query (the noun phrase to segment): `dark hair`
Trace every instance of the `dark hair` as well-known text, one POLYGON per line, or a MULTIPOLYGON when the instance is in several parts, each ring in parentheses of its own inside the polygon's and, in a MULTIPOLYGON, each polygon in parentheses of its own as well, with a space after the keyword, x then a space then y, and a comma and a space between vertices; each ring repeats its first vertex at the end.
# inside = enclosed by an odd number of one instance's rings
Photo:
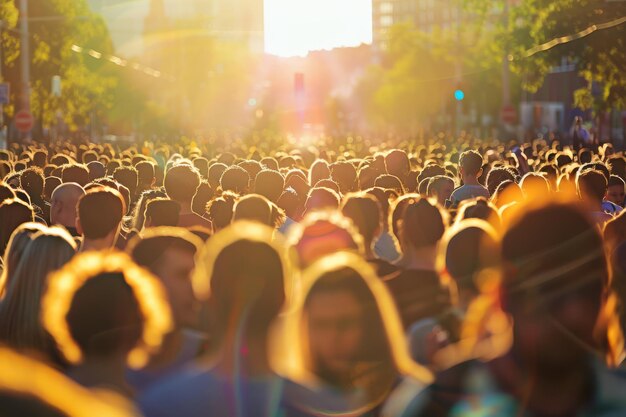
POLYGON ((120 192, 109 187, 101 187, 90 189, 78 200, 78 216, 84 237, 88 239, 102 239, 118 227, 126 211, 125 203, 120 192))
POLYGON ((83 187, 89 183, 89 172, 88 168, 84 165, 80 164, 67 164, 62 166, 61 180, 62 178, 63 183, 73 182, 77 183, 83 187))
POLYGON ((143 325, 143 317, 132 289, 121 272, 114 273, 103 273, 90 278, 78 289, 74 295, 66 318, 71 336, 86 356, 105 356, 117 353, 127 353, 134 347, 141 337, 143 325))
POLYGON ((427 199, 421 197, 409 200, 403 212, 402 218, 401 241, 409 244, 415 248, 420 248, 434 245, 441 239, 446 228, 446 223, 444 214, 437 204, 433 204, 427 199))
POLYGON ((179 203, 170 199, 157 197, 149 201, 146 206, 145 213, 145 218, 144 222, 148 219, 150 219, 150 227, 169 226, 178 226, 181 207, 179 203))
POLYGON ((480 153, 474 150, 470 150, 462 153, 459 160, 459 164, 466 174, 474 176, 478 174, 483 164, 483 158, 480 153))
POLYGON ((596 201, 602 201, 607 191, 607 181, 603 174, 598 171, 592 170, 587 170, 577 174, 576 181, 578 193, 581 198, 590 198, 596 201))
POLYGON ((334 181, 339 185, 340 192, 343 194, 350 192, 356 191, 357 179, 357 172, 355 166, 348 162, 338 162, 331 165, 331 176, 334 181))
POLYGON ((34 166, 22 171, 20 178, 20 184, 23 189, 28 193, 31 199, 36 198, 41 198, 43 193, 44 185, 44 177, 42 169, 38 167, 34 166))
POLYGON ((135 200, 135 194, 137 189, 138 181, 138 171, 134 167, 130 166, 123 166, 115 169, 113 176, 114 180, 124 186, 128 189, 130 194, 131 200, 135 200))
POLYGON ((165 191, 170 198, 176 201, 182 202, 187 201, 191 201, 196 193, 197 189, 200 184, 200 176, 196 168, 187 164, 180 164, 174 166, 167 171, 165 175, 164 182, 165 191))
POLYGON ((223 191, 231 191, 240 194, 246 193, 249 187, 250 179, 249 173, 243 168, 239 166, 231 166, 224 171, 220 179, 220 184, 223 191))
POLYGON ((508 167, 496 167, 491 169, 487 175, 486 186, 491 196, 495 194, 498 187, 502 182, 508 181, 515 182, 516 176, 512 169, 508 167))
POLYGON ((284 187, 284 178, 278 171, 266 170, 262 170, 256 175, 254 192, 265 197, 272 202, 276 203, 282 194, 284 187))
POLYGON ((222 229, 226 227, 231 223, 233 215, 234 206, 238 196, 231 192, 224 192, 221 196, 213 198, 207 205, 206 210, 211 221, 215 229, 222 229))
POLYGON ((24 202, 16 198, 0 201, 0 254, 4 255, 8 243, 13 232, 23 223, 35 221, 34 212, 32 207, 24 202))
POLYGON ((250 194, 239 199, 234 206, 233 220, 250 220, 257 221, 268 226, 273 226, 272 217, 272 207, 270 201, 266 198, 257 194, 250 194))
POLYGON ((342 210, 342 214, 351 220, 359 232, 363 237, 366 246, 371 244, 376 237, 376 233, 380 233, 383 229, 382 225, 383 221, 382 212, 379 202, 373 195, 363 193, 352 195, 348 195, 343 203, 342 210))
POLYGON ((149 161, 139 161, 135 166, 136 172, 137 170, 138 182, 139 184, 150 185, 155 178, 155 168, 153 163, 149 161))
POLYGON ((386 189, 392 189, 402 194, 405 192, 404 187, 401 180, 397 177, 393 175, 388 174, 384 174, 377 177, 374 183, 374 186, 386 189))
POLYGON ((194 255, 198 252, 199 248, 195 243, 181 235, 167 235, 164 228, 164 234, 152 235, 142 238, 136 237, 128 245, 127 250, 130 254, 134 262, 141 266, 151 269, 157 264, 165 252, 170 249, 176 249, 184 251, 194 255))
POLYGON ((339 195, 334 191, 328 188, 320 187, 322 188, 315 188, 311 189, 308 195, 305 205, 307 211, 318 209, 322 209, 326 208, 335 209, 339 207, 340 201, 339 195))

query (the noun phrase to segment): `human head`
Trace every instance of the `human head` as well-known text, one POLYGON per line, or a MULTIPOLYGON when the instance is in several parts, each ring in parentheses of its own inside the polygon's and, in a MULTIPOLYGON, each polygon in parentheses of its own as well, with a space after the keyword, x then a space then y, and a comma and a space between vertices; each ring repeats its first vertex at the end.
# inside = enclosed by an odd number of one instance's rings
POLYGON ((46 201, 50 202, 52 197, 52 194, 55 189, 62 184, 62 180, 58 177, 50 176, 51 177, 46 177, 44 187, 44 194, 43 196, 46 201))
POLYGON ((208 182, 212 189, 216 190, 220 185, 220 181, 221 177, 224 172, 228 167, 228 166, 222 163, 214 163, 209 167, 208 176, 208 182))
POLYGON ((167 195, 164 190, 160 189, 152 189, 142 192, 135 206, 133 216, 132 227, 137 230, 141 230, 144 226, 145 220, 145 213, 147 205, 150 201, 156 198, 167 198, 167 195))
POLYGON ((53 192, 51 197, 50 218, 51 224, 56 225, 60 225, 71 228, 75 228, 76 226, 78 201, 86 193, 78 183, 65 183, 58 186, 53 192))
POLYGON ((27 222, 32 222, 35 220, 34 211, 31 206, 16 198, 14 199, 10 199, 0 202, 0 253, 4 253, 11 235, 18 226, 27 222))
POLYGON ((8 278, 4 301, 0 307, 0 338, 7 344, 15 348, 34 350, 44 355, 50 360, 54 360, 50 355, 53 351, 52 345, 40 322, 40 301, 48 283, 48 275, 52 272, 58 270, 74 256, 76 249, 76 244, 67 231, 57 227, 51 227, 34 233, 22 254, 12 275, 8 278))
POLYGON ((551 192, 549 183, 543 175, 539 173, 530 172, 523 176, 520 182, 520 187, 525 198, 533 198, 547 195, 551 192))
POLYGON ((389 189, 394 190, 402 195, 405 192, 403 184, 401 180, 397 177, 393 175, 388 174, 384 174, 377 177, 374 183, 374 187, 379 187, 385 189, 389 189))
POLYGON ((192 326, 197 325, 198 317, 198 303, 193 293, 191 278, 195 265, 195 256, 200 250, 202 246, 202 241, 192 233, 182 228, 158 227, 144 232, 130 241, 126 250, 137 264, 149 270, 161 281, 167 293, 175 322, 179 326, 192 326))
POLYGON ((41 199, 43 195, 44 185, 44 178, 42 169, 38 167, 31 167, 21 172, 20 183, 23 190, 27 192, 31 199, 32 200, 37 200, 41 199))
POLYGON ((220 184, 223 191, 230 191, 241 195, 247 193, 249 186, 250 178, 248 172, 243 168, 239 166, 231 166, 224 171, 220 179, 220 184))
POLYGON ((606 195, 606 200, 620 206, 624 205, 626 201, 626 182, 620 177, 615 175, 611 175, 608 184, 606 195))
POLYGON ((576 178, 577 192, 579 197, 583 200, 595 206, 602 202, 607 192, 607 180, 600 172, 593 170, 586 170, 578 174, 576 178))
POLYGON ((584 360, 589 355, 589 350, 600 346, 600 342, 594 339, 594 333, 605 287, 608 283, 608 270, 601 238, 595 224, 578 204, 566 201, 548 200, 533 200, 516 206, 515 211, 506 221, 502 239, 503 277, 501 297, 504 308, 514 319, 514 347, 521 360, 545 373, 558 373, 584 360))
POLYGON ((455 183, 453 179, 449 177, 441 175, 433 177, 429 179, 426 193, 428 197, 436 198, 438 203, 443 207, 449 199, 455 187, 455 183))
POLYGON ((492 168, 487 175, 486 186, 491 196, 494 195, 499 185, 505 181, 515 182, 515 174, 512 169, 512 168, 501 166, 492 168))
POLYGON ((343 215, 352 221, 352 222, 363 238, 364 248, 371 248, 378 236, 382 233, 383 227, 383 222, 382 211, 379 203, 375 197, 369 194, 363 193, 350 194, 344 198, 341 210, 343 215))
POLYGON ((149 189, 154 185, 156 179, 155 176, 155 171, 154 164, 149 161, 140 161, 135 167, 137 171, 138 179, 138 185, 140 190, 144 190, 149 189))
POLYGON ((97 187, 87 191, 85 195, 80 198, 78 204, 78 216, 76 224, 77 231, 84 236, 84 244, 88 241, 97 241, 102 242, 103 247, 111 247, 115 245, 120 228, 122 219, 126 211, 125 203, 119 191, 109 187, 97 187))
POLYGON ((400 228, 401 245, 404 251, 416 250, 435 247, 443 235, 446 228, 447 221, 447 217, 445 213, 436 203, 432 203, 427 199, 419 197, 408 201, 403 211, 401 229, 400 228))
POLYGON ((268 226, 272 226, 272 203, 266 198, 257 194, 250 194, 239 199, 235 204, 233 214, 233 221, 243 220, 256 221, 268 226))
POLYGON ((269 327, 284 306, 286 299, 286 280, 288 276, 284 248, 275 241, 273 229, 255 222, 240 221, 217 233, 206 243, 198 257, 196 270, 193 277, 194 291, 199 299, 208 301, 213 319, 213 329, 212 333, 215 337, 215 348, 219 348, 226 339, 241 335, 250 342, 257 341, 263 342, 268 336, 269 327), (239 332, 232 332, 232 326, 236 326, 239 332), (242 253, 247 259, 242 263, 242 253))
POLYGON ((63 166, 61 176, 63 183, 73 182, 78 184, 83 187, 89 183, 89 171, 87 167, 81 164, 72 163, 74 164, 67 164, 63 166))
POLYGON ((172 167, 165 173, 164 184, 165 190, 168 196, 173 200, 183 204, 190 205, 198 187, 200 184, 200 176, 197 170, 193 166, 186 164, 180 164, 172 167))
POLYGON ((97 179, 102 178, 106 176, 106 169, 104 165, 104 164, 99 161, 92 161, 87 164, 87 166, 89 173, 89 181, 93 181, 97 179))
POLYGON ((115 169, 113 175, 113 179, 122 185, 126 187, 129 191, 132 202, 136 199, 136 194, 138 183, 138 172, 134 167, 130 166, 123 166, 115 169))
POLYGON ((405 151, 396 149, 391 151, 385 155, 384 160, 386 169, 388 174, 393 175, 399 178, 400 180, 405 181, 408 174, 410 170, 410 162, 408 156, 405 151))
POLYGON ((481 175, 482 171, 483 158, 482 158, 481 154, 474 150, 469 150, 462 153, 460 157, 459 162, 460 173, 463 178, 477 178, 481 175))
POLYGON ((150 228, 164 226, 177 226, 179 222, 181 206, 178 202, 165 198, 156 198, 149 201, 146 206, 144 218, 145 218, 144 224, 144 228, 150 228))
POLYGON ((12 234, 7 245, 6 250, 2 257, 4 264, 4 268, 0 280, 0 297, 1 297, 9 284, 10 277, 13 277, 16 268, 23 254, 25 249, 31 241, 32 236, 38 232, 47 230, 45 226, 39 223, 29 222, 19 225, 12 234))
POLYGON ((340 202, 340 197, 336 192, 328 188, 321 187, 319 188, 314 188, 309 191, 305 206, 305 213, 310 213, 317 210, 332 209, 338 209, 340 202))
POLYGON ((501 224, 500 217, 497 207, 482 197, 462 202, 457 212, 456 221, 459 222, 466 219, 475 218, 483 220, 489 223, 496 231, 500 230, 501 224))
POLYGON ((207 209, 208 216, 212 223, 214 231, 216 232, 227 227, 231 223, 235 204, 239 196, 231 192, 224 192, 221 196, 213 198, 207 205, 207 209))
POLYGON ((172 329, 172 318, 165 291, 159 281, 145 269, 137 266, 125 253, 111 251, 81 253, 61 269, 50 276, 48 286, 41 302, 42 310, 41 319, 45 328, 54 339, 66 360, 75 365, 83 361, 94 362, 103 359, 121 361, 120 366, 126 362, 131 368, 140 368, 146 364, 150 355, 158 350, 165 334, 172 329))
POLYGON ((324 160, 318 159, 312 164, 309 173, 309 184, 312 188, 316 184, 321 180, 330 178, 330 168, 328 163, 324 160))
POLYGON ((331 165, 331 176, 334 181, 339 185, 340 192, 343 194, 356 191, 357 181, 357 172, 355 167, 349 162, 337 162, 331 165))
POLYGON ((267 170, 267 169, 259 172, 256 177, 255 184, 255 193, 264 196, 273 203, 277 203, 283 192, 284 186, 284 177, 277 171, 267 170))

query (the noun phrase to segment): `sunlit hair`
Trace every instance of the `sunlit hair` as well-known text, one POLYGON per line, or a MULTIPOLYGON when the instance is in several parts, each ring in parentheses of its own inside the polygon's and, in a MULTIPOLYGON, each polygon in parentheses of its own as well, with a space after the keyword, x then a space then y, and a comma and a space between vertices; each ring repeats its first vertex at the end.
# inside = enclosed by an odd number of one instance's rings
POLYGON ((132 221, 132 227, 137 230, 141 230, 143 228, 145 220, 145 211, 148 203, 152 200, 156 198, 163 198, 168 196, 164 191, 160 190, 147 190, 142 193, 137 202, 134 209, 132 221))
MULTIPOLYGON (((280 346, 285 350, 275 357, 274 365, 280 373, 297 382, 310 386, 317 386, 323 383, 317 375, 309 347, 305 321, 307 304, 310 296, 319 284, 345 270, 354 279, 362 280, 365 290, 374 301, 375 313, 378 317, 381 328, 377 329, 381 333, 376 335, 375 343, 383 343, 382 355, 381 360, 389 363, 395 372, 396 377, 405 376, 426 384, 432 381, 433 377, 429 371, 414 362, 409 355, 402 325, 394 302, 383 282, 378 278, 373 268, 357 254, 346 252, 338 252, 318 260, 303 272, 302 289, 293 311, 285 317, 280 346)), ((370 398, 356 416, 376 406, 388 395, 389 386, 377 393, 376 398, 370 398)), ((381 383, 378 379, 374 377, 374 383, 381 383)), ((383 373, 390 369, 380 369, 383 373)), ((374 325, 368 322, 365 327, 374 325)), ((373 346, 365 346, 366 349, 373 346)))
POLYGON ((40 300, 48 284, 48 274, 58 269, 68 262, 75 254, 77 246, 71 235, 64 229, 59 227, 52 227, 36 233, 32 237, 18 263, 13 274, 9 277, 4 300, 0 306, 0 338, 9 345, 18 348, 33 349, 46 354, 51 347, 49 339, 39 321, 40 311, 40 300))
MULTIPOLYGON (((253 242, 265 244, 274 250, 279 258, 282 265, 285 293, 289 302, 295 289, 294 285, 297 281, 293 269, 293 256, 289 251, 281 236, 271 227, 255 222, 241 220, 234 223, 212 236, 197 255, 196 260, 196 268, 192 277, 193 288, 197 298, 201 300, 206 300, 210 297, 212 290, 211 286, 216 262, 221 253, 230 246, 241 241, 253 242)), ((242 254, 243 258, 247 254, 242 254)))
POLYGON ((348 251, 353 251, 361 255, 365 255, 365 246, 363 238, 351 220, 336 210, 326 210, 322 211, 316 211, 306 215, 301 222, 292 226, 287 239, 290 246, 294 247, 298 255, 299 262, 301 267, 309 265, 319 258, 339 250, 348 251))
POLYGON ((458 223, 465 219, 475 218, 485 220, 496 230, 500 230, 501 226, 501 222, 500 215, 496 206, 483 197, 479 197, 475 199, 467 200, 461 202, 454 222, 458 223))
POLYGON ((13 233, 10 238, 5 252, 2 258, 4 262, 4 268, 0 277, 0 298, 3 297, 6 287, 9 283, 8 278, 12 276, 27 246, 31 242, 32 237, 35 233, 45 231, 46 227, 40 223, 28 222, 19 226, 13 233))
POLYGON ((145 269, 137 266, 126 253, 108 252, 89 252, 80 254, 60 270, 50 276, 47 290, 42 300, 41 319, 47 331, 52 335, 61 351, 68 361, 75 364, 82 361, 83 353, 71 335, 67 320, 74 296, 79 289, 89 280, 100 275, 116 273, 123 274, 126 282, 132 290, 144 319, 141 339, 128 355, 128 365, 134 368, 142 368, 147 362, 150 355, 158 351, 164 336, 173 328, 173 320, 165 291, 158 279, 145 269))
POLYGON ((136 415, 133 406, 120 396, 109 391, 101 391, 96 393, 82 387, 55 370, 35 360, 22 355, 6 348, 0 348, 0 397, 8 397, 21 400, 14 407, 2 410, 2 415, 23 415, 31 410, 41 410, 42 406, 49 409, 52 415, 61 415, 69 417, 130 417, 136 415))

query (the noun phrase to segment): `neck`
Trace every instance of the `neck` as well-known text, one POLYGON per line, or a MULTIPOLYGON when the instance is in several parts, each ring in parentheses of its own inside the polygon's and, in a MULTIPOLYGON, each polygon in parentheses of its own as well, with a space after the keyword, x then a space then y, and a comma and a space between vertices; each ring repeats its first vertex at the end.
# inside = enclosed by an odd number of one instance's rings
POLYGON ((192 202, 190 201, 179 201, 179 203, 181 206, 180 215, 185 215, 194 213, 192 209, 192 202))
POLYGON ((90 387, 107 387, 112 388, 119 392, 129 396, 132 396, 132 389, 127 383, 125 379, 126 365, 125 361, 126 359, 124 354, 117 354, 110 357, 103 357, 85 358, 84 362, 71 370, 70 375, 83 386, 90 387))
POLYGON ((437 249, 435 245, 429 247, 417 248, 409 248, 403 255, 399 263, 400 266, 406 269, 412 269, 435 270, 435 261, 437 253, 437 249))
POLYGON ((476 177, 472 176, 465 176, 464 175, 463 180, 464 185, 480 185, 476 177))
POLYGON ((102 251, 107 250, 114 246, 113 242, 108 238, 98 239, 87 239, 85 238, 80 248, 80 252, 93 251, 102 251))
POLYGON ((365 246, 365 259, 377 259, 377 257, 374 251, 374 243, 372 242, 370 242, 370 244, 365 246))
POLYGON ((170 364, 177 356, 181 347, 182 339, 182 329, 178 326, 174 331, 170 332, 164 339, 158 353, 152 357, 148 365, 150 367, 154 367, 156 368, 170 364))

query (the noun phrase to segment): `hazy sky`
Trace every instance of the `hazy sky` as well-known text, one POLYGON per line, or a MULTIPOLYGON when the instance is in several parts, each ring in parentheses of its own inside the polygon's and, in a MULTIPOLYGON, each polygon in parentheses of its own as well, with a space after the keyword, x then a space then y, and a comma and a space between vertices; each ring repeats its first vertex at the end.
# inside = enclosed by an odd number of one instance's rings
POLYGON ((278 55, 304 55, 308 50, 329 49, 340 46, 354 46, 364 43, 370 43, 372 39, 371 16, 371 0, 265 0, 265 30, 266 52, 278 55))
MULTIPOLYGON (((329 49, 341 46, 356 46, 362 43, 370 43, 372 38, 371 19, 371 0, 265 0, 265 36, 266 52, 281 56, 304 55, 310 50, 329 49)), ((143 29, 143 20, 148 10, 149 0, 89 0, 92 6, 105 16, 118 51, 125 56, 132 56, 140 53, 142 46, 141 34, 143 29)), ((203 0, 164 0, 167 14, 174 15, 194 14, 194 10, 203 0)))

